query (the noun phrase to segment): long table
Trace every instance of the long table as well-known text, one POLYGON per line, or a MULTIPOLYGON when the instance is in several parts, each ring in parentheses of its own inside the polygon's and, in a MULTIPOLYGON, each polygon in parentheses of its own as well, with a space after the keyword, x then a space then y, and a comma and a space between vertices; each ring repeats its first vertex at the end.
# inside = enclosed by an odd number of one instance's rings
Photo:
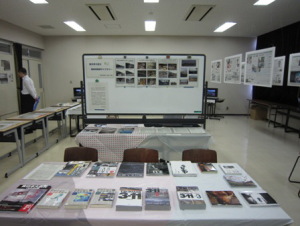
MULTIPOLYGON (((118 133, 118 129, 113 133, 107 133, 91 132, 91 129, 98 128, 90 125, 78 134, 75 139, 78 144, 86 147, 97 148, 99 160, 104 161, 123 161, 123 153, 125 149, 138 147, 141 148, 151 148, 159 151, 159 158, 166 160, 181 160, 183 150, 193 148, 202 148, 206 149, 209 148, 209 143, 211 138, 210 134, 206 133, 204 129, 200 127, 144 127, 140 125, 134 127, 134 131, 130 134, 118 133)), ((108 127, 119 129, 125 126, 123 125, 108 125, 108 127)), ((129 124, 128 127, 132 127, 129 124)))
MULTIPOLYGON (((15 188, 21 184, 45 184, 50 185, 54 188, 66 188, 71 191, 76 188, 88 188, 92 189, 103 188, 115 188, 118 193, 119 187, 142 187, 144 199, 144 193, 147 187, 154 187, 167 188, 170 196, 171 211, 149 211, 144 209, 141 211, 116 211, 115 204, 110 208, 92 208, 67 210, 63 206, 59 209, 41 209, 35 208, 28 214, 20 214, 12 212, 0 212, 0 219, 1 225, 18 226, 24 225, 33 226, 38 225, 49 226, 47 225, 64 226, 68 225, 77 226, 93 225, 114 226, 120 225, 125 226, 139 225, 150 226, 170 226, 174 225, 205 226, 218 225, 227 226, 244 225, 267 226, 276 226, 289 225, 294 222, 285 211, 279 206, 259 207, 250 207, 238 192, 248 190, 258 190, 263 189, 254 181, 258 187, 244 188, 246 187, 234 188, 230 187, 224 179, 222 170, 219 168, 218 164, 214 164, 218 171, 217 173, 208 174, 202 173, 197 169, 197 177, 173 177, 172 175, 166 176, 145 176, 142 178, 87 178, 86 175, 90 168, 80 177, 76 178, 54 177, 50 180, 46 181, 28 180, 22 179, 18 181, 9 189, 0 195, 0 200, 8 194, 10 190, 15 188), (206 209, 200 210, 180 210, 176 192, 176 186, 198 186, 206 204, 206 209), (212 206, 205 192, 208 190, 233 190, 243 207, 231 207, 229 206, 221 207, 212 206)), ((244 175, 248 175, 239 165, 234 164, 244 175)), ((193 167, 197 168, 196 163, 193 167)))

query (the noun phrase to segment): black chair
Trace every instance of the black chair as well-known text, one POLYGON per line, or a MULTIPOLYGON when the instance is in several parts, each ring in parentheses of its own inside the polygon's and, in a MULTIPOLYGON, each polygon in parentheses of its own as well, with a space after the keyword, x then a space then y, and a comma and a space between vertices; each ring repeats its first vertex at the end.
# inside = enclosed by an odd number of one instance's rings
POLYGON ((94 162, 98 161, 98 153, 97 149, 86 147, 68 147, 70 148, 66 148, 64 154, 64 162, 73 161, 90 161, 94 162))
POLYGON ((205 149, 187 149, 189 150, 184 150, 182 154, 182 160, 185 161, 190 161, 194 163, 201 162, 217 163, 217 154, 215 150, 205 149))
POLYGON ((123 157, 123 162, 159 162, 159 157, 158 151, 154 149, 142 148, 130 148, 132 149, 128 149, 124 150, 123 157))

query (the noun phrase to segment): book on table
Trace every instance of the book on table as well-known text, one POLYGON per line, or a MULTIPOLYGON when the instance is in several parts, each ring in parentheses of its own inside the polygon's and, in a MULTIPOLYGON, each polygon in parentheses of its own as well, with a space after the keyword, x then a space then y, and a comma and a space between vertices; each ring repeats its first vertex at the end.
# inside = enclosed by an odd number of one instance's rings
POLYGON ((67 189, 56 189, 52 188, 52 189, 47 192, 47 193, 41 200, 37 205, 37 208, 57 208, 61 207, 62 203, 64 202, 67 197, 69 193, 69 190, 67 189))
POLYGON ((249 205, 250 206, 258 206, 256 207, 265 206, 277 206, 279 205, 273 197, 267 192, 263 190, 259 190, 261 191, 240 191, 240 193, 249 205))
POLYGON ((147 163, 146 170, 146 175, 149 176, 158 176, 169 175, 169 172, 168 163, 164 162, 161 162, 157 163, 147 163))
POLYGON ((197 164, 199 168, 202 173, 217 173, 217 170, 215 166, 211 163, 197 163, 197 164))
POLYGON ((235 165, 231 164, 219 164, 220 167, 224 173, 224 174, 229 175, 240 175, 241 173, 239 169, 237 169, 237 167, 235 165))
POLYGON ((87 177, 105 177, 110 178, 114 177, 117 171, 118 162, 95 162, 92 166, 91 170, 88 172, 87 177))
POLYGON ((117 128, 106 127, 102 127, 100 131, 99 132, 100 134, 105 133, 111 134, 116 132, 117 128))
POLYGON ((89 166, 91 163, 91 161, 69 161, 62 170, 59 170, 55 175, 55 176, 70 177, 80 177, 83 173, 89 166))
POLYGON ((241 204, 239 200, 233 191, 229 190, 216 190, 212 191, 206 191, 206 193, 209 199, 212 206, 241 206, 241 204))
POLYGON ((197 173, 191 161, 170 161, 170 165, 172 172, 173 176, 178 177, 196 177, 197 175, 197 173))
POLYGON ((51 187, 50 185, 38 185, 22 184, 17 187, 17 188, 13 190, 0 201, 0 211, 9 211, 25 213, 29 213, 36 205, 47 192, 51 187))
POLYGON ((142 188, 138 187, 120 187, 120 188, 116 201, 116 210, 119 211, 141 211, 142 209, 142 201, 143 203, 142 196, 142 188))
POLYGON ((256 187, 256 185, 250 177, 243 175, 224 175, 224 179, 228 182, 228 184, 234 187, 238 187, 242 186, 247 187, 256 187))
POLYGON ((90 202, 90 203, 89 207, 95 207, 106 208, 110 208, 114 205, 113 204, 115 197, 115 189, 99 188, 98 188, 92 198, 90 202))
POLYGON ((99 129, 95 128, 86 128, 82 130, 81 133, 91 133, 98 134, 99 133, 99 129))
POLYGON ((143 177, 144 175, 144 163, 138 162, 122 162, 120 165, 117 175, 117 177, 143 177))
POLYGON ((94 193, 94 190, 92 189, 79 189, 77 188, 71 193, 64 206, 65 206, 66 209, 83 209, 87 208, 90 201, 94 193))
POLYGON ((134 130, 134 129, 135 128, 126 127, 118 129, 118 131, 117 132, 121 134, 132 134, 134 130))
POLYGON ((152 187, 150 187, 146 189, 145 198, 145 210, 170 210, 171 208, 170 204, 170 200, 169 196, 168 189, 164 188, 152 187))
POLYGON ((204 209, 206 208, 206 204, 197 186, 176 186, 177 197, 179 202, 180 209, 184 210, 187 209, 204 209))

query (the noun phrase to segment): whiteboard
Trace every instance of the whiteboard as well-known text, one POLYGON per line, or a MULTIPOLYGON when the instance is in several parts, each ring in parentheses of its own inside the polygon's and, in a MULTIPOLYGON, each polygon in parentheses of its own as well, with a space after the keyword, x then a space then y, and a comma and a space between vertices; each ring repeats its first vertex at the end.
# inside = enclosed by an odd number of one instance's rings
POLYGON ((85 107, 86 114, 202 114, 203 110, 203 92, 205 77, 205 55, 191 55, 187 54, 183 55, 163 54, 112 54, 83 54, 83 60, 85 107))

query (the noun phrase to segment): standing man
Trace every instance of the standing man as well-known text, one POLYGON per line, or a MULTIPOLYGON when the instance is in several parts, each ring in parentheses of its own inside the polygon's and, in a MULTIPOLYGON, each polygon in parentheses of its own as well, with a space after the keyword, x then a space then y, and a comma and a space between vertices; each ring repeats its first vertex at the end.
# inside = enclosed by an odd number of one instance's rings
POLYGON ((21 79, 22 77, 22 81, 21 100, 21 114, 22 114, 33 111, 33 107, 35 102, 38 98, 34 84, 33 80, 27 75, 27 72, 25 68, 22 68, 18 70, 18 74, 21 79))

